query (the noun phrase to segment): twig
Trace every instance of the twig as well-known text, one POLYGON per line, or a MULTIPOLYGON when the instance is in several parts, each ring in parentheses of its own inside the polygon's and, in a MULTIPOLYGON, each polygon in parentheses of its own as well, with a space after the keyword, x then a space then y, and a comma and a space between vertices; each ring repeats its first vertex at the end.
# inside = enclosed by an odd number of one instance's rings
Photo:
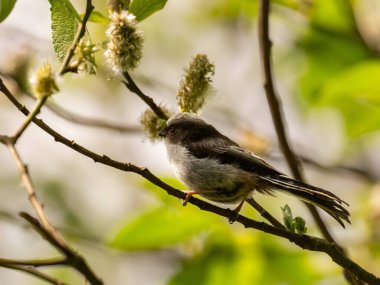
MULTIPOLYGON (((329 255, 335 263, 346 269, 359 279, 370 284, 380 285, 380 278, 367 271, 351 260, 342 252, 341 248, 334 243, 315 237, 290 232, 284 229, 272 226, 263 222, 259 222, 237 214, 229 209, 225 209, 196 198, 190 197, 189 202, 202 210, 214 213, 229 219, 234 218, 236 222, 241 223, 244 227, 256 229, 261 231, 287 239, 302 248, 312 251, 316 251, 323 252, 329 255)), ((104 155, 97 154, 78 144, 73 141, 66 138, 54 130, 40 119, 34 118, 33 122, 57 141, 91 159, 96 162, 127 172, 135 173, 143 177, 150 182, 164 190, 170 195, 184 200, 187 194, 166 184, 144 167, 139 167, 130 163, 125 163, 114 160, 104 155)), ((11 94, 0 79, 0 89, 6 96, 26 117, 29 113, 26 107, 19 103, 17 99, 11 94)))
POLYGON ((126 80, 127 81, 122 81, 122 82, 130 91, 134 93, 142 99, 152 110, 159 118, 166 120, 168 119, 168 117, 162 110, 154 101, 152 98, 144 94, 139 88, 131 77, 127 71, 123 72, 123 75, 126 80))
POLYGON ((264 218, 269 221, 272 225, 279 228, 286 229, 281 223, 268 212, 258 203, 252 198, 250 198, 245 201, 248 203, 264 218))
MULTIPOLYGON (((279 97, 276 93, 273 78, 271 64, 271 43, 269 35, 269 22, 270 0, 259 0, 259 21, 258 25, 259 33, 259 42, 261 57, 263 75, 264 87, 273 120, 280 145, 282 151, 293 175, 298 181, 306 181, 303 177, 300 164, 290 146, 288 143, 284 126, 283 114, 281 113, 281 109, 279 97)), ((325 238, 329 241, 337 244, 327 228, 325 224, 317 210, 313 205, 306 203, 308 208, 325 238)))
POLYGON ((65 74, 67 72, 74 71, 70 68, 69 64, 74 54, 76 48, 79 42, 84 35, 86 30, 86 25, 92 11, 93 11, 94 7, 91 0, 87 0, 86 2, 86 6, 85 13, 83 17, 83 19, 79 26, 74 39, 69 49, 66 54, 59 71, 58 74, 61 75, 65 74))
POLYGON ((57 285, 67 285, 67 283, 63 282, 48 275, 36 269, 31 267, 23 266, 12 264, 0 263, 0 267, 2 267, 16 270, 20 271, 25 272, 32 275, 37 277, 49 283, 57 285))
POLYGON ((67 262, 67 258, 58 257, 56 258, 49 259, 33 260, 16 260, 10 259, 0 258, 0 267, 2 265, 1 264, 16 265, 21 266, 42 267, 58 266, 65 265, 67 262))
POLYGON ((44 96, 38 99, 37 100, 35 106, 32 111, 27 117, 23 123, 20 127, 12 137, 12 141, 15 145, 17 141, 29 125, 32 121, 34 117, 38 115, 42 107, 45 103, 48 98, 48 96, 44 96))
POLYGON ((93 285, 103 285, 103 282, 99 279, 88 265, 84 258, 78 253, 69 247, 62 247, 51 233, 51 232, 47 231, 45 227, 36 219, 28 214, 23 212, 19 215, 29 222, 36 230, 41 236, 63 253, 66 257, 66 264, 74 268, 84 276, 85 276, 88 281, 93 285))

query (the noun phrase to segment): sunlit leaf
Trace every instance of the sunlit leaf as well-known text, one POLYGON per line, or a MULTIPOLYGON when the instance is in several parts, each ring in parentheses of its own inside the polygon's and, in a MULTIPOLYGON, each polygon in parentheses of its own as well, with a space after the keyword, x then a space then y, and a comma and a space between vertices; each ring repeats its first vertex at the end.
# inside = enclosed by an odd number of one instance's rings
MULTIPOLYGON (((102 14, 101 12, 97 11, 93 10, 95 11, 92 11, 88 20, 89 22, 93 22, 94 23, 106 25, 107 24, 110 22, 110 19, 102 14)), ((84 14, 80 14, 81 18, 83 18, 84 14)))
POLYGON ((262 259, 254 244, 250 243, 242 245, 236 243, 226 236, 223 243, 219 236, 219 241, 211 241, 208 247, 198 256, 192 259, 184 261, 181 270, 172 277, 168 284, 171 285, 191 285, 195 284, 200 285, 228 285, 232 284, 236 285, 257 284, 262 272, 262 259))
POLYGON ((133 0, 131 4, 130 3, 129 11, 136 16, 136 20, 140 22, 154 13, 164 8, 165 4, 166 4, 167 0, 133 0))
POLYGON ((13 9, 16 2, 16 0, 1 0, 0 3, 0 23, 6 19, 9 15, 13 9))
POLYGON ((51 7, 52 34, 53 44, 54 49, 57 56, 60 61, 63 61, 68 50, 71 44, 74 39, 77 29, 78 24, 77 21, 77 15, 71 4, 68 0, 49 0, 51 7))
POLYGON ((320 98, 319 105, 333 107, 340 111, 344 119, 347 132, 350 137, 356 137, 371 131, 375 131, 380 129, 380 87, 379 83, 380 73, 380 60, 373 60, 360 63, 345 70, 334 77, 330 78, 326 83, 320 92, 320 98))
POLYGON ((178 208, 162 207, 151 210, 131 220, 126 222, 116 234, 110 243, 112 247, 128 251, 135 250, 154 250, 173 246, 181 242, 187 241, 192 237, 202 232, 207 232, 215 226, 222 225, 217 217, 203 212, 195 211, 188 206, 178 208))

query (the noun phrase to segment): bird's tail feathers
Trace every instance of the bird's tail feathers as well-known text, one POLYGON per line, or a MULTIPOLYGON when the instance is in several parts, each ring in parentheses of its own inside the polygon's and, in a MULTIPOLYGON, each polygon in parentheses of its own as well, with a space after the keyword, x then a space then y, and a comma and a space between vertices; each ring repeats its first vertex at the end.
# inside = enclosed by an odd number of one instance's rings
POLYGON ((301 182, 282 175, 280 176, 262 178, 277 190, 286 192, 291 195, 295 196, 300 199, 304 201, 319 207, 325 211, 341 224, 343 228, 345 226, 343 221, 350 223, 349 217, 349 213, 343 206, 343 204, 348 205, 347 203, 334 194, 326 190, 301 182))

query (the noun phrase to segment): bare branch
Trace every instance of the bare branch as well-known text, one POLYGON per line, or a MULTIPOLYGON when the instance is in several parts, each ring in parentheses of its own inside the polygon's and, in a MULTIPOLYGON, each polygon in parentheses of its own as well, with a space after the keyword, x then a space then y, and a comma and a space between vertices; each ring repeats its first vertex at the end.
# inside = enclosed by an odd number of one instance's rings
POLYGON ((123 71, 123 75, 126 80, 127 81, 122 81, 125 86, 132 92, 134 93, 144 101, 152 110, 159 118, 166 120, 169 118, 167 116, 160 107, 156 104, 152 98, 146 95, 141 91, 127 71, 125 71, 124 73, 123 71))
MULTIPOLYGON (((304 182, 305 180, 302 174, 301 165, 292 150, 288 142, 285 130, 283 115, 281 112, 281 103, 278 95, 276 94, 272 72, 271 63, 271 43, 269 35, 269 24, 270 0, 259 0, 259 21, 258 25, 259 33, 259 42, 263 75, 263 82, 265 91, 276 131, 280 146, 290 169, 296 179, 304 182)), ((306 203, 308 208, 325 238, 329 241, 337 244, 327 228, 325 224, 317 210, 313 205, 306 203)), ((345 278, 350 282, 352 278, 345 278)), ((341 247, 342 253, 343 255, 344 253, 341 247)))
MULTIPOLYGON (((225 209, 196 198, 190 197, 189 202, 202 210, 214 213, 229 219, 233 219, 247 228, 252 228, 287 239, 302 248, 312 251, 316 251, 323 252, 329 255, 336 264, 340 265, 359 279, 370 284, 380 284, 380 278, 367 271, 351 260, 344 254, 339 246, 333 242, 328 241, 315 237, 290 232, 284 229, 272 226, 263 222, 259 222, 240 215, 236 215, 236 213, 229 209, 225 209)), ((57 141, 91 159, 96 162, 127 172, 135 173, 143 177, 150 182, 166 191, 170 195, 184 200, 187 194, 165 183, 152 173, 146 167, 139 167, 130 163, 125 163, 114 160, 104 155, 100 155, 64 137, 49 126, 40 119, 34 118, 33 122, 57 141)), ((8 90, 0 79, 0 89, 6 96, 26 117, 30 113, 8 90)))
POLYGON ((252 206, 260 215, 268 221, 274 226, 280 228, 285 229, 285 227, 275 218, 268 212, 258 203, 252 198, 250 198, 245 201, 252 206))
POLYGON ((16 260, 10 259, 0 258, 0 267, 2 265, 1 264, 16 265, 21 266, 42 267, 59 266, 66 265, 67 263, 67 258, 58 257, 56 258, 47 259, 31 260, 16 260))
POLYGON ((14 264, 0 263, 0 267, 2 267, 20 271, 25 272, 34 276, 51 284, 60 285, 68 285, 68 284, 52 277, 34 268, 26 266, 16 265, 14 264))

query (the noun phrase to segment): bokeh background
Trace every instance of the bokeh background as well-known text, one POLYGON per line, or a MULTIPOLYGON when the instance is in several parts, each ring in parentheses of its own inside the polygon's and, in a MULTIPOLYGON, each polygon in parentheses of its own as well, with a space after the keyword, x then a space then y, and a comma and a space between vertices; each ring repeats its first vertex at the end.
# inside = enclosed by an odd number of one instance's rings
MULTIPOLYGON (((40 198, 53 222, 76 249, 83 254, 106 284, 147 284, 152 285, 221 284, 346 284, 340 269, 325 254, 304 251, 287 241, 253 230, 248 230, 237 224, 230 225, 225 219, 197 210, 194 206, 181 207, 181 201, 169 196, 140 177, 97 164, 60 144, 36 126, 31 125, 18 143, 21 154, 29 166, 40 198)), ((347 249, 350 257, 368 270, 380 276, 380 132, 380 2, 376 0, 278 0, 273 2, 271 21, 275 82, 281 98, 291 144, 304 161, 305 174, 310 183, 331 190, 350 204, 352 223, 345 230, 323 213, 323 217, 337 240, 347 249)), ((184 69, 195 54, 204 52, 217 67, 213 82, 213 94, 200 115, 242 145, 261 155, 283 172, 289 173, 278 146, 261 79, 257 34, 257 1, 252 0, 168 1, 166 8, 139 24, 145 35, 144 58, 133 76, 144 91, 173 112, 177 111, 176 94, 184 69)), ((108 68, 101 49, 97 54, 98 75, 66 75, 59 80, 60 92, 52 98, 50 104, 75 114, 131 127, 133 131, 121 132, 110 129, 85 126, 68 120, 46 107, 39 116, 63 135, 97 152, 118 160, 146 167, 173 186, 185 189, 174 177, 167 160, 163 142, 151 142, 141 130, 139 119, 146 106, 122 85, 118 76, 108 68)), ((51 43, 49 1, 19 0, 10 16, 0 26, 0 69, 2 77, 6 74, 15 76, 26 66, 31 73, 42 63, 48 61, 59 68, 51 43)), ((17 259, 43 258, 57 255, 56 250, 43 240, 17 216, 20 211, 32 212, 13 160, 3 145, 0 150, 0 257, 17 259)), ((281 208, 287 203, 295 213, 306 220, 309 234, 320 236, 314 222, 302 203, 288 196, 266 197, 258 194, 256 199, 278 219, 282 219, 281 208)), ((4 96, 0 96, 0 134, 11 134, 24 118, 4 96)), ((43 284, 43 282, 22 273, 0 268, 0 284, 43 284)), ((83 280, 74 271, 56 268, 45 271, 71 284, 83 284, 83 280)), ((92 41, 104 47, 106 25, 90 23, 88 27, 92 41)), ((33 100, 21 92, 15 81, 8 78, 5 82, 24 104, 32 106, 33 100)), ((107 15, 105 1, 93 1, 97 10, 107 15)), ((243 213, 258 220, 262 219, 246 205, 243 213)), ((84 11, 84 1, 72 1, 78 11, 84 11)))

